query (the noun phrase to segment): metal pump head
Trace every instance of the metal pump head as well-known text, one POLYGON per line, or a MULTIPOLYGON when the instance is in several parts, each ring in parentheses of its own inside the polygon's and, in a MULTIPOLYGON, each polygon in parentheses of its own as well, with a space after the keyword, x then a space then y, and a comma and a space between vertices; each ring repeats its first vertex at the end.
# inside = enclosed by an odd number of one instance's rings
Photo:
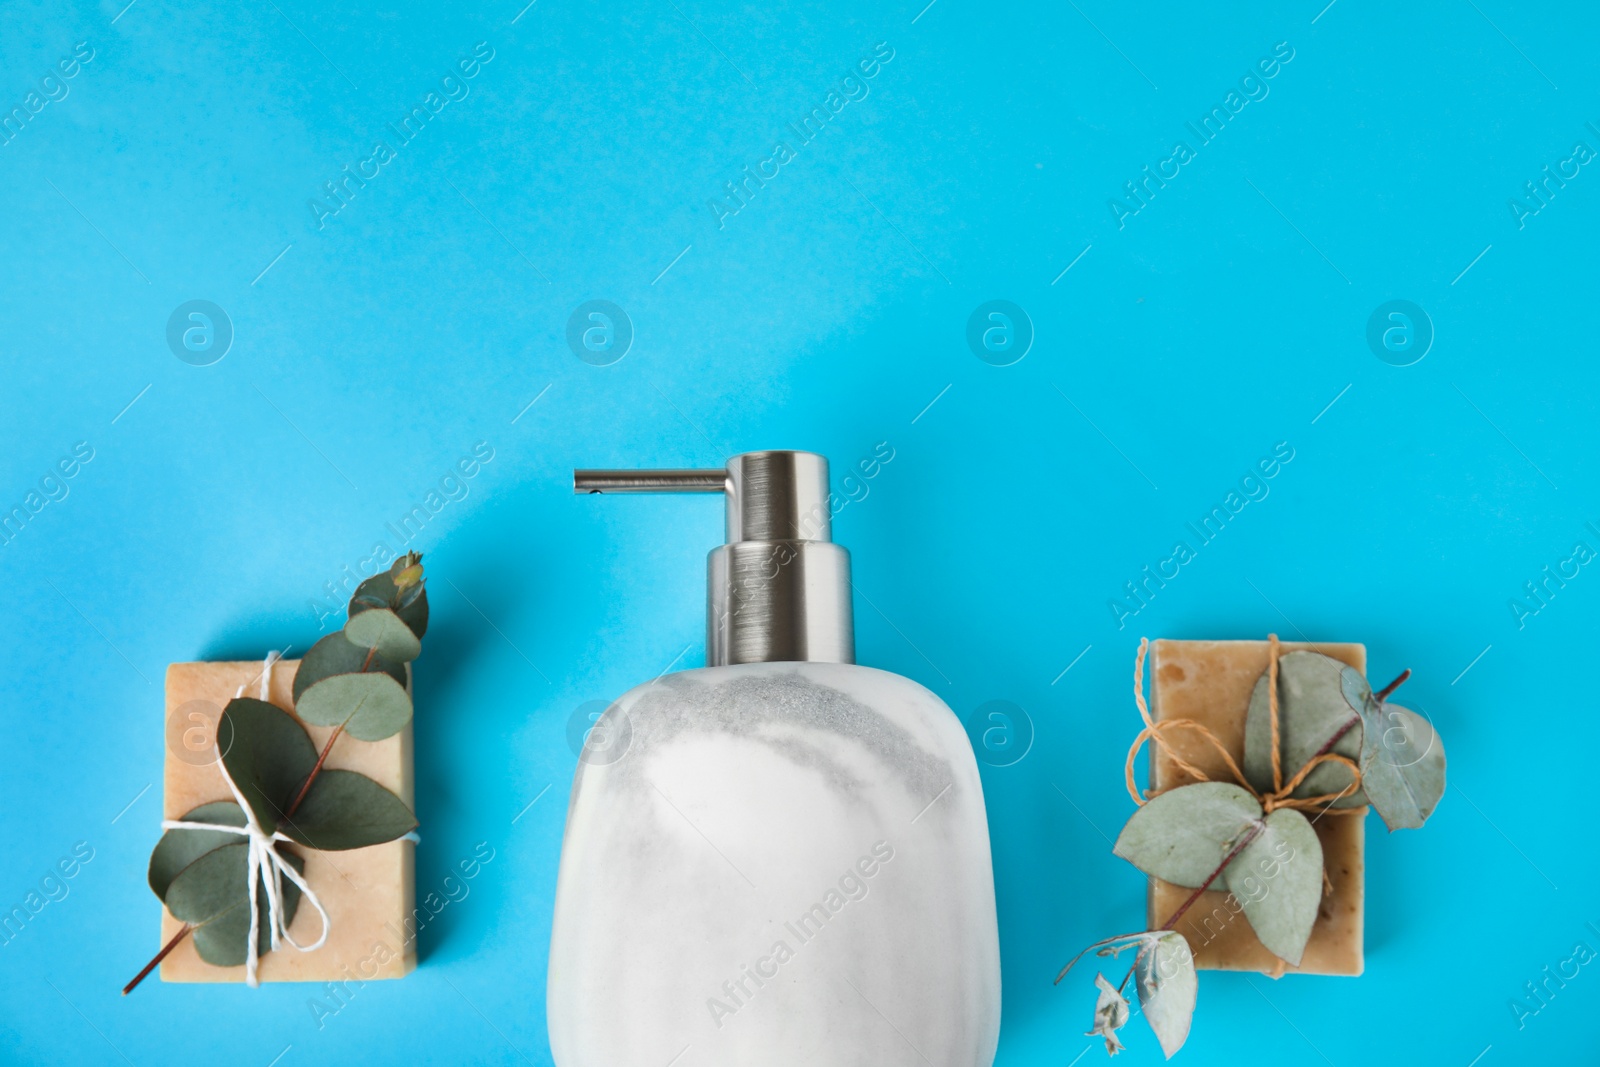
POLYGON ((758 451, 730 457, 725 470, 578 470, 573 473, 575 493, 722 492, 726 499, 726 543, 712 550, 708 558, 707 664, 711 666, 770 661, 855 662, 849 554, 831 541, 827 458, 814 453, 795 451, 758 451))

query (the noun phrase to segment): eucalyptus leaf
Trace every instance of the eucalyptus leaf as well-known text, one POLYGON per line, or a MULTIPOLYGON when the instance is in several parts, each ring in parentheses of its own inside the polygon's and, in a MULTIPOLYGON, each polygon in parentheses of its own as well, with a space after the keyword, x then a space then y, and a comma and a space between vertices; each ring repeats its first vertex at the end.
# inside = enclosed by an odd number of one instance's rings
POLYGON ((1323 853, 1317 834, 1305 816, 1295 809, 1279 808, 1265 816, 1263 830, 1238 853, 1221 875, 1229 891, 1240 901, 1246 917, 1260 942, 1273 954, 1298 966, 1319 910, 1323 886, 1323 853))
POLYGON ((1124 1049, 1115 1032, 1127 1023, 1129 1016, 1129 1006, 1118 990, 1107 981, 1102 974, 1097 973, 1095 983, 1099 993, 1095 1011, 1093 1028, 1086 1036, 1102 1036, 1106 1043, 1108 1055, 1113 1055, 1124 1049))
POLYGON ((404 663, 392 662, 380 654, 375 654, 370 664, 367 663, 368 648, 357 647, 341 631, 325 635, 311 648, 301 660, 296 673, 292 689, 293 697, 297 705, 306 689, 325 678, 340 674, 361 673, 365 666, 368 670, 386 673, 402 686, 407 682, 406 669, 404 663))
POLYGON ((167 908, 175 918, 196 925, 210 921, 223 912, 247 900, 246 878, 248 853, 248 844, 242 840, 208 851, 182 869, 169 883, 165 897, 167 908))
POLYGON ((412 718, 412 701, 406 690, 386 673, 369 672, 357 674, 339 674, 324 679, 309 687, 297 701, 296 710, 301 720, 312 725, 335 726, 342 724, 351 736, 364 741, 377 741, 393 735, 406 725, 412 718))
POLYGON ((408 662, 417 658, 421 650, 420 640, 395 612, 387 608, 374 608, 351 615, 342 630, 349 643, 361 649, 376 649, 377 654, 398 662, 408 662))
POLYGON ((1113 852, 1148 874, 1178 886, 1197 888, 1218 869, 1234 842, 1262 817, 1260 804, 1243 787, 1223 782, 1201 782, 1162 792, 1134 812, 1121 832, 1113 852))
POLYGON ((396 795, 366 776, 348 770, 331 770, 324 768, 312 783, 292 820, 281 827, 281 832, 298 842, 312 848, 328 851, 355 849, 394 840, 413 830, 418 825, 414 815, 396 795))
POLYGON ((1443 743, 1427 719, 1410 710, 1393 704, 1370 701, 1365 705, 1364 741, 1360 762, 1366 794, 1390 831, 1401 828, 1420 828, 1432 813, 1445 790, 1446 760, 1443 743))
POLYGON ((1369 707, 1375 706, 1376 698, 1367 679, 1359 672, 1346 665, 1340 672, 1340 684, 1344 698, 1349 706, 1365 719, 1369 707))
MULTIPOLYGON (((247 885, 248 845, 242 842, 212 850, 181 871, 168 888, 166 902, 174 917, 197 926, 192 936, 201 958, 216 966, 236 966, 246 963, 250 914, 247 885)), ((257 954, 262 955, 271 949, 268 901, 264 873, 258 876, 256 909, 258 918, 257 954)), ((286 878, 282 882, 285 926, 292 922, 300 901, 300 889, 286 878)), ((303 873, 305 860, 286 848, 279 853, 299 873, 303 873)))
POLYGON ((369 578, 360 583, 348 606, 349 618, 373 609, 386 608, 395 612, 419 639, 424 636, 428 621, 428 607, 424 583, 413 569, 420 566, 421 555, 414 553, 405 553, 395 559, 387 572, 369 578), (415 573, 418 579, 413 583, 409 580, 415 573), (404 586, 396 583, 398 578, 404 586))
POLYGON ((223 759, 226 769, 263 828, 275 827, 316 763, 317 753, 303 726, 290 715, 272 704, 249 698, 235 698, 229 702, 218 722, 219 744, 226 744, 223 759))
POLYGON ((1151 940, 1140 945, 1134 966, 1135 982, 1143 1014, 1156 1035, 1166 1057, 1170 1059, 1187 1040, 1196 1003, 1198 986, 1193 954, 1186 939, 1174 930, 1151 935, 1151 940))
MULTIPOLYGON (((1360 720, 1346 696, 1346 673, 1365 684, 1359 673, 1335 659, 1312 651, 1293 651, 1280 656, 1278 674, 1280 765, 1283 782, 1288 782, 1339 730, 1346 730, 1330 751, 1357 761, 1361 748, 1360 720)), ((1249 781, 1263 794, 1274 790, 1271 766, 1271 718, 1268 689, 1269 674, 1265 671, 1255 684, 1247 711, 1243 768, 1249 781)), ((1349 767, 1329 761, 1317 766, 1292 794, 1296 798, 1336 794, 1351 785, 1353 775, 1349 767)), ((1358 807, 1367 801, 1359 789, 1331 805, 1338 808, 1358 807)))
MULTIPOLYGON (((152 852, 148 870, 148 881, 154 893, 164 901, 172 880, 185 868, 205 854, 223 846, 240 843, 245 839, 241 835, 211 830, 172 829, 165 831, 152 852)), ((183 821, 212 823, 242 827, 246 825, 245 811, 232 801, 205 803, 182 816, 183 821)))

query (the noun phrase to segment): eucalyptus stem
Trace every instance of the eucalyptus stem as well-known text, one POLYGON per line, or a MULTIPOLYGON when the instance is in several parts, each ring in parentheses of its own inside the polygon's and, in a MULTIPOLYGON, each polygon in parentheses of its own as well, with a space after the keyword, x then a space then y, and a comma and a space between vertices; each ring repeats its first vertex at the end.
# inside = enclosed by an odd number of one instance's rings
POLYGON ((1336 744, 1351 730, 1362 722, 1361 716, 1357 714, 1352 716, 1333 733, 1330 737, 1309 759, 1315 759, 1320 756, 1330 753, 1336 744))
POLYGON ((339 723, 330 735, 317 760, 290 806, 284 814, 285 821, 291 818, 302 802, 314 780, 321 770, 334 744, 344 729, 346 723, 339 723))
MULTIPOLYGON (((1231 861, 1265 829, 1264 823, 1257 822, 1236 842, 1215 870, 1209 874, 1203 882, 1180 906, 1163 926, 1157 929, 1162 931, 1173 930, 1176 923, 1221 874, 1231 861)), ((1092 949, 1127 941, 1135 941, 1143 938, 1144 934, 1131 934, 1109 938, 1089 945, 1070 961, 1057 976, 1055 983, 1059 983, 1076 962, 1092 949)), ((1118 988, 1119 994, 1126 985, 1138 963, 1139 958, 1146 946, 1141 945, 1136 952, 1133 963, 1118 988)), ((1120 954, 1121 948, 1111 954, 1120 954)))
MULTIPOLYGON (((1338 728, 1318 750, 1311 755, 1310 759, 1314 759, 1331 752, 1337 743, 1351 730, 1362 723, 1361 714, 1354 714, 1338 728)), ((1407 668, 1378 693, 1374 694, 1375 702, 1381 705, 1383 701, 1403 684, 1410 676, 1412 672, 1407 668)))
POLYGON ((126 996, 138 986, 179 944, 195 928, 192 924, 185 923, 178 933, 168 942, 122 990, 122 995, 126 996))
MULTIPOLYGON (((285 820, 291 818, 302 802, 316 776, 319 774, 337 739, 343 731, 348 720, 334 728, 306 779, 296 796, 284 815, 285 820)), ((367 673, 377 654, 377 646, 370 647, 361 669, 361 673, 367 673)))
POLYGON ((1384 688, 1379 692, 1375 694, 1375 700, 1380 704, 1406 681, 1412 673, 1411 669, 1407 668, 1384 688))
POLYGON ((1121 994, 1137 968, 1140 955, 1145 951, 1145 947, 1141 946, 1136 952, 1134 959, 1119 985, 1117 992, 1121 994))
MULTIPOLYGON (((1177 922, 1221 874, 1237 855, 1255 839, 1264 830, 1264 824, 1259 822, 1237 841, 1220 863, 1179 907, 1159 930, 1166 931, 1174 930, 1177 922)), ((1137 967, 1139 958, 1145 950, 1145 946, 1140 946, 1135 955, 1133 962, 1118 987, 1119 994, 1123 991, 1137 967)))
POLYGON ((1091 950, 1125 941, 1134 941, 1144 937, 1143 933, 1134 933, 1111 937, 1091 944, 1085 948, 1066 965, 1058 975, 1053 984, 1058 984, 1076 963, 1091 950))
POLYGON ((1158 929, 1165 930, 1174 930, 1176 923, 1210 886, 1236 856, 1264 830, 1265 826, 1264 822, 1256 822, 1239 840, 1225 856, 1218 867, 1203 882, 1179 907, 1164 925, 1158 929))

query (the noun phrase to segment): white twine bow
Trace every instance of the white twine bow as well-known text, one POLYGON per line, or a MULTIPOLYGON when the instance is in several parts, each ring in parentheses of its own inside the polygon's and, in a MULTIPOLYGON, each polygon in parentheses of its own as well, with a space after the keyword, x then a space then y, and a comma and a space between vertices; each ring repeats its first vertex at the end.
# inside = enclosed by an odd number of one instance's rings
MULTIPOLYGON (((331 921, 320 900, 297 870, 280 856, 274 847, 277 842, 293 842, 281 832, 266 833, 259 824, 252 809, 233 780, 218 750, 216 764, 246 820, 245 826, 164 819, 162 829, 208 830, 245 836, 248 844, 247 870, 250 922, 246 961, 246 983, 257 988, 259 924, 260 918, 257 908, 258 882, 264 869, 271 875, 264 879, 268 908, 268 922, 271 948, 275 950, 285 941, 303 953, 323 947, 331 930, 331 921), (322 924, 322 935, 311 945, 302 945, 289 934, 286 923, 282 880, 285 876, 298 887, 304 898, 318 913, 322 924)), ((281 657, 277 651, 267 653, 261 678, 260 699, 267 701, 273 664, 281 657)), ((243 695, 243 686, 236 695, 243 695)))

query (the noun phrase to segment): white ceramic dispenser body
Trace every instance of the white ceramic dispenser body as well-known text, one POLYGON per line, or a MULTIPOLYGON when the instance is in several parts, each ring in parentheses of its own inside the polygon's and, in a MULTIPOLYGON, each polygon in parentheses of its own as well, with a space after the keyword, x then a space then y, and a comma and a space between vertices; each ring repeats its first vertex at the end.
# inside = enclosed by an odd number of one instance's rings
POLYGON ((988 834, 978 770, 966 735, 955 715, 927 689, 894 674, 847 664, 803 662, 745 664, 687 671, 635 689, 609 708, 597 728, 624 750, 614 762, 582 762, 573 785, 560 870, 549 968, 548 1013, 551 1048, 558 1067, 612 1067, 673 1063, 675 1067, 987 1066, 993 1062, 1000 1020, 1000 970, 988 834))
MULTIPOLYGON (((963 726, 941 699, 911 680, 853 663, 847 555, 828 541, 828 525, 795 530, 810 537, 735 539, 735 521, 748 533, 753 500, 765 493, 761 508, 795 518, 814 497, 826 501, 826 461, 807 453, 751 453, 729 462, 730 543, 713 553, 708 658, 719 665, 668 675, 634 689, 607 708, 584 747, 570 797, 550 945, 546 1012, 551 1050, 557 1067, 987 1067, 993 1062, 1000 1022, 1000 965, 988 831, 978 769, 963 726), (740 544, 780 547, 754 592, 716 587, 740 567, 740 544), (799 485, 754 485, 757 471, 800 469, 799 485)), ((685 480, 713 472, 655 472, 685 480)))

